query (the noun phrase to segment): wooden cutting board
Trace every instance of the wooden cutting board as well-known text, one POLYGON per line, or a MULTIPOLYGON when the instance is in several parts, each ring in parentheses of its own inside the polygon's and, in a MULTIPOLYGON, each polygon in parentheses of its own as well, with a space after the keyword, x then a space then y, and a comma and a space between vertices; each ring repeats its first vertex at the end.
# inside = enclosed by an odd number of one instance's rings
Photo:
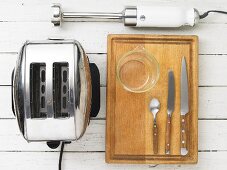
POLYGON ((175 164, 196 163, 198 158, 198 71, 198 36, 147 35, 108 35, 108 42, 107 90, 106 150, 106 163, 126 163, 161 164, 175 164), (129 51, 133 50, 139 46, 143 46, 145 50, 156 58, 160 66, 160 77, 156 85, 151 90, 141 93, 135 93, 125 90, 116 77, 116 66, 120 58, 129 51), (186 57, 189 85, 189 112, 186 116, 187 136, 187 142, 188 154, 185 156, 180 155, 181 142, 180 141, 180 92, 181 60, 183 56, 186 57), (170 155, 165 155, 165 137, 167 113, 168 79, 168 74, 169 69, 173 70, 175 78, 175 109, 172 115, 171 138, 170 155), (153 116, 149 109, 149 105, 150 101, 153 97, 158 98, 161 104, 160 110, 157 116, 157 124, 159 129, 158 138, 158 154, 154 154, 153 149, 153 116))

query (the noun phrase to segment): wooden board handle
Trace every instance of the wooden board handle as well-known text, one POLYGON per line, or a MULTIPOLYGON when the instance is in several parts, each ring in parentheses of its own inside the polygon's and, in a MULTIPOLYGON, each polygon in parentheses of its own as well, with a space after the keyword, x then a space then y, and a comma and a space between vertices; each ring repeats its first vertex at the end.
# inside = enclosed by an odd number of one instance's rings
POLYGON ((156 121, 154 121, 153 132, 153 148, 154 154, 158 154, 158 130, 157 126, 156 121))
POLYGON ((185 155, 188 153, 187 146, 187 142, 186 144, 187 140, 186 125, 186 119, 185 115, 181 115, 181 155, 185 155))
POLYGON ((170 154, 170 147, 171 133, 171 117, 168 113, 167 120, 166 124, 167 122, 166 126, 166 147, 165 152, 166 154, 170 154))

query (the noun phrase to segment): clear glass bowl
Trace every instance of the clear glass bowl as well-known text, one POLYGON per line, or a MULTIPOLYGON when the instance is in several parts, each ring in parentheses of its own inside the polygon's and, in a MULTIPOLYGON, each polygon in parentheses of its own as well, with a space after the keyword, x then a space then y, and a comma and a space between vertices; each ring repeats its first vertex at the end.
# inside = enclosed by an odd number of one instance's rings
POLYGON ((157 82, 159 78, 160 71, 159 70, 159 65, 156 59, 150 54, 142 47, 137 47, 137 48, 131 51, 130 51, 121 57, 117 64, 117 78, 125 89, 131 92, 139 93, 147 91, 154 87, 157 82))

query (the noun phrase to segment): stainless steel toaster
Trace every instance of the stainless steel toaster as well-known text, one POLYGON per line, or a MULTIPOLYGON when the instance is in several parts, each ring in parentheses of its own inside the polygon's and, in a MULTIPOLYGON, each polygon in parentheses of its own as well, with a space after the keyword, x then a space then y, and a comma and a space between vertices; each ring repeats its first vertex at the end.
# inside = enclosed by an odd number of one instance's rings
MULTIPOLYGON (((79 139, 84 133, 89 123, 91 113, 92 101, 95 97, 97 99, 99 87, 95 89, 92 87, 92 77, 90 69, 90 64, 86 55, 80 43, 75 40, 66 40, 51 39, 43 41, 26 41, 20 51, 15 69, 12 78, 12 89, 13 109, 19 124, 19 128, 24 137, 27 141, 71 141, 79 139)), ((93 83, 99 86, 98 79, 96 75, 97 80, 94 80, 93 83)), ((98 114, 97 108, 95 115, 98 114)))

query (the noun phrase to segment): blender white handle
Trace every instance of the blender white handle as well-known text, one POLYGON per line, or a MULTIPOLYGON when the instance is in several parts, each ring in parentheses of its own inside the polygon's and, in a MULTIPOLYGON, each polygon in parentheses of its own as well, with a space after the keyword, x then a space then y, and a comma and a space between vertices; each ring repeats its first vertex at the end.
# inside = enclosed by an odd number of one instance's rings
POLYGON ((197 10, 193 8, 172 7, 167 7, 159 6, 161 7, 149 6, 137 6, 137 22, 136 27, 178 27, 186 25, 193 26, 196 24, 199 19, 199 15, 197 10))

